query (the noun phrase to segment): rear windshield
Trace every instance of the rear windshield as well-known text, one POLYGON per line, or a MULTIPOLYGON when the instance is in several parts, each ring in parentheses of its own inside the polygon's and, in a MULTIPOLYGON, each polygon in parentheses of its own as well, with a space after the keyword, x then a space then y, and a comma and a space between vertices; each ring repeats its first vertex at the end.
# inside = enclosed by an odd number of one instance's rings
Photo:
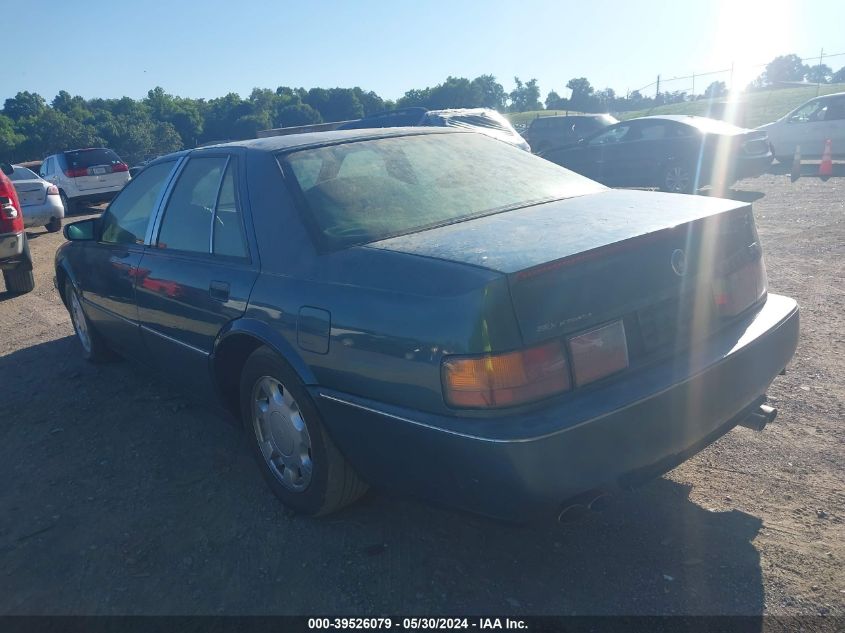
POLYGON ((36 180, 40 178, 32 171, 27 168, 18 166, 13 166, 13 173, 10 177, 11 181, 30 180, 36 180))
POLYGON ((298 151, 281 157, 282 164, 293 174, 303 195, 307 216, 325 242, 332 248, 365 243, 547 201, 572 197, 603 190, 601 185, 524 151, 481 134, 450 133, 416 135, 354 142, 298 151))
POLYGON ((68 168, 85 168, 102 165, 112 165, 122 162, 115 152, 109 149, 85 149, 70 151, 64 153, 68 168))

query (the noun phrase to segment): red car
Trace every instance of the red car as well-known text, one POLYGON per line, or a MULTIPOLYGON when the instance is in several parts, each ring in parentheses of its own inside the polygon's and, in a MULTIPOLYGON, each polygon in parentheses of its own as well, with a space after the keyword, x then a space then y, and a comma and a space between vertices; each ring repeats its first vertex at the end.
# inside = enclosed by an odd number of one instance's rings
POLYGON ((4 163, 0 172, 0 268, 3 272, 6 288, 11 293, 25 293, 34 290, 34 278, 32 270, 32 260, 27 242, 21 206, 14 186, 8 177, 12 172, 12 166, 4 163))

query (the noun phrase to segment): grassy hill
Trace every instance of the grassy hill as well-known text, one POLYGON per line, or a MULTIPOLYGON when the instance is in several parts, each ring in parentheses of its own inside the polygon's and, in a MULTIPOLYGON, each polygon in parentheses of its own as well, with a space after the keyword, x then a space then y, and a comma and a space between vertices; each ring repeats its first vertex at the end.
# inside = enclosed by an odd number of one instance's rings
MULTIPOLYGON (((737 113, 734 120, 747 127, 755 127, 768 122, 774 121, 806 101, 816 96, 816 85, 804 87, 776 89, 742 94, 736 107, 737 113)), ((655 107, 647 110, 619 113, 614 115, 621 120, 650 115, 665 114, 689 114, 707 116, 713 107, 717 113, 725 108, 725 99, 715 100, 715 107, 707 100, 702 100, 655 107)), ((538 116, 547 116, 555 113, 564 114, 564 111, 532 111, 534 112, 513 113, 508 115, 513 125, 526 124, 538 116)), ((819 95, 829 94, 837 92, 845 92, 845 84, 820 85, 819 95)))

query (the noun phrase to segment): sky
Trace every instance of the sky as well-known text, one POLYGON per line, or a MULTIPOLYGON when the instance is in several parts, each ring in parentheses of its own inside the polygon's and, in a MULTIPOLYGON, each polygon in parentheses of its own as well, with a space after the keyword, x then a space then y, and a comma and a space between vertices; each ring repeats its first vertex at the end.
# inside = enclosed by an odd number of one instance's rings
MULTIPOLYGON (((661 74, 661 90, 692 90, 692 80, 667 81, 675 77, 734 67, 734 86, 745 86, 775 55, 793 53, 803 56, 845 52, 845 0, 653 0, 549 2, 488 0, 472 2, 429 0, 288 1, 284 0, 113 0, 109 1, 43 0, 37 3, 0 0, 0 13, 8 37, 9 26, 25 55, 6 46, 6 63, 0 64, 0 101, 22 90, 36 91, 50 101, 61 89, 87 97, 142 97, 155 85, 179 96, 212 98, 234 92, 247 96, 254 87, 362 87, 394 100, 410 89, 434 86, 450 75, 471 78, 492 73, 509 92, 514 76, 538 79, 543 98, 550 89, 567 96, 566 83, 571 77, 587 77, 596 89, 610 87, 621 94, 648 86, 643 93, 653 94, 656 75, 661 74)), ((731 81, 730 72, 696 78, 696 93, 713 80, 731 81)), ((825 60, 834 70, 845 66, 844 55, 825 60)))

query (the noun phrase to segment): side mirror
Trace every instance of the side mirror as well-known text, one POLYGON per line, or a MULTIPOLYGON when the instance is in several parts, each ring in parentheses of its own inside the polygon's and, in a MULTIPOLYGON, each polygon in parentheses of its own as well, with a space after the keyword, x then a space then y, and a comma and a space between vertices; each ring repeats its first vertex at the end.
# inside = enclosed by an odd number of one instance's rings
POLYGON ((10 164, 6 163, 0 163, 0 169, 6 176, 10 176, 14 173, 14 169, 13 168, 10 164))
POLYGON ((64 226, 63 231, 64 237, 69 241, 92 241, 96 239, 97 223, 97 218, 92 218, 75 222, 64 226))

